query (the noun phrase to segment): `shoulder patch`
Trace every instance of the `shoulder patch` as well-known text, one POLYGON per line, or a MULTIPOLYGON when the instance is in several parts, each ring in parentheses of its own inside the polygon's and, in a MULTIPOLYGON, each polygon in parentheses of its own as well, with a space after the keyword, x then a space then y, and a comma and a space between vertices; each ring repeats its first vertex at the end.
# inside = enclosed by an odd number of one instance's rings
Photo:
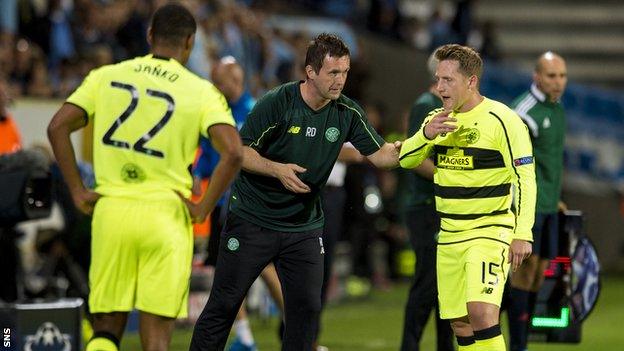
POLYGON ((531 156, 525 156, 527 157, 522 157, 514 160, 514 164, 515 166, 519 166, 533 163, 533 157, 531 156))

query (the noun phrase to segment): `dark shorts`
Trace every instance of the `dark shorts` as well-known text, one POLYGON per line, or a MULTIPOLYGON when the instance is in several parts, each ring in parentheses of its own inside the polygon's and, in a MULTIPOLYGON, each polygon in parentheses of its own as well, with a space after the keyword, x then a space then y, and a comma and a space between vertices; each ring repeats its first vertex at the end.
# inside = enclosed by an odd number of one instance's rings
POLYGON ((534 225, 532 229, 533 235, 533 254, 542 258, 551 259, 557 256, 558 251, 559 221, 558 213, 551 213, 547 214, 539 213, 536 215, 534 225))

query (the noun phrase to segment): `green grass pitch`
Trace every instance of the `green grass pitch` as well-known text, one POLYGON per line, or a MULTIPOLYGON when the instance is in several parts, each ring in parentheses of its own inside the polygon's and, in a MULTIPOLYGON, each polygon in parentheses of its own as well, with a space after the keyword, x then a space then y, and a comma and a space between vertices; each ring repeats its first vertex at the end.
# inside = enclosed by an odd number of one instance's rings
MULTIPOLYGON (((403 320, 403 310, 407 294, 408 284, 399 284, 387 292, 374 292, 368 297, 329 306, 323 316, 323 328, 320 343, 333 351, 374 350, 383 351, 399 350, 403 320)), ((558 344, 530 343, 530 351, 582 351, 615 350, 624 348, 624 339, 621 321, 624 315, 624 305, 620 296, 624 290, 624 277, 614 276, 605 276, 602 281, 602 288, 597 305, 592 313, 583 325, 581 344, 558 344)), ((277 319, 263 320, 252 318, 251 323, 259 351, 276 351, 281 348, 277 338, 277 319)), ((192 330, 177 329, 174 334, 170 349, 175 351, 180 350, 187 350, 192 330)), ((435 350, 435 336, 433 324, 428 323, 421 345, 422 350, 435 350)), ((137 333, 125 335, 121 350, 140 350, 140 343, 137 333)), ((503 314, 503 328, 506 334, 506 318, 503 314)))

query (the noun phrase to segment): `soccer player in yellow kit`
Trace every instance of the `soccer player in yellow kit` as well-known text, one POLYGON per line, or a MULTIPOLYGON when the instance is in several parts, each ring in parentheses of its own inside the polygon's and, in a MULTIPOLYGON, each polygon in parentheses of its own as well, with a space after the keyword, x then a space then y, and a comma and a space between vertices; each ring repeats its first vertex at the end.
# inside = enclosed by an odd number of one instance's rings
POLYGON ((48 128, 48 134, 60 167, 71 191, 76 206, 85 213, 93 212, 92 259, 89 275, 90 287, 89 307, 94 318, 94 336, 88 344, 86 350, 117 350, 124 330, 128 312, 135 308, 140 311, 140 330, 142 346, 147 350, 167 350, 175 318, 186 316, 193 243, 191 221, 202 221, 212 209, 239 169, 242 161, 241 142, 225 98, 212 84, 188 71, 183 65, 188 59, 193 43, 196 24, 190 12, 180 5, 170 4, 160 8, 154 13, 148 33, 152 54, 93 70, 54 116, 48 128), (192 178, 189 170, 201 135, 207 136, 221 156, 207 191, 197 205, 189 201, 192 178), (96 183, 95 191, 86 190, 80 180, 70 139, 70 133, 83 127, 90 121, 94 123, 93 154, 96 183))
POLYGON ((431 112, 418 132, 404 142, 400 155, 401 167, 414 168, 432 154, 436 168, 434 176, 434 190, 437 212, 442 220, 437 249, 437 268, 439 299, 441 319, 450 319, 460 350, 480 350, 497 351, 506 350, 499 323, 499 310, 505 283, 510 267, 514 270, 530 255, 536 195, 535 175, 531 144, 527 128, 519 117, 505 105, 482 96, 478 91, 483 62, 478 54, 470 48, 450 43, 436 50, 435 55, 439 62, 436 72, 436 89, 443 101, 443 108, 431 112))

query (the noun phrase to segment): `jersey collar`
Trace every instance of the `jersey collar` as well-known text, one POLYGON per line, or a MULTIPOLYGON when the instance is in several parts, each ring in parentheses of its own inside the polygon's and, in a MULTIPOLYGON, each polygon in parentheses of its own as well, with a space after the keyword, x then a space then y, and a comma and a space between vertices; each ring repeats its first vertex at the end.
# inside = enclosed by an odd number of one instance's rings
POLYGON ((546 95, 537 87, 535 83, 533 83, 530 88, 530 91, 533 96, 539 101, 543 103, 547 102, 546 101, 546 95))
POLYGON ((296 93, 299 101, 305 108, 305 109, 313 114, 317 114, 321 113, 327 109, 331 107, 330 106, 334 104, 335 102, 334 100, 330 100, 327 104, 318 110, 315 110, 306 103, 302 96, 301 91, 300 85, 304 83, 305 82, 304 80, 300 80, 296 85, 296 93))
POLYGON ((172 59, 169 57, 159 55, 151 54, 151 58, 156 59, 168 61, 169 61, 172 59))

